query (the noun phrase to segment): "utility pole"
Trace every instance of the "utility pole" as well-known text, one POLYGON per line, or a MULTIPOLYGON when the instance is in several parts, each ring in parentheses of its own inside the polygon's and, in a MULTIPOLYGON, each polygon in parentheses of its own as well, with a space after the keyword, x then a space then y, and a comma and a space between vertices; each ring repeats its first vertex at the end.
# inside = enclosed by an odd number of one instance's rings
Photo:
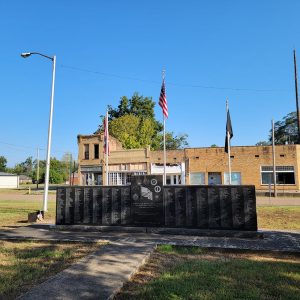
POLYGON ((273 173, 274 189, 274 197, 277 197, 276 184, 276 170, 275 153, 275 149, 274 132, 274 119, 272 119, 272 148, 273 164, 273 173))
POLYGON ((72 180, 72 187, 74 184, 74 176, 76 164, 75 166, 75 159, 74 161, 73 167, 72 180))
POLYGON ((296 56, 296 52, 294 48, 293 52, 294 58, 294 68, 295 86, 296 104, 297 113, 297 117, 298 133, 297 144, 300 144, 300 116, 299 109, 298 94, 298 90, 297 73, 296 56))
POLYGON ((72 185, 71 181, 72 173, 72 155, 70 152, 70 156, 69 169, 69 185, 71 186, 72 185))
POLYGON ((36 178, 37 189, 38 191, 39 177, 39 148, 37 148, 37 163, 36 178))

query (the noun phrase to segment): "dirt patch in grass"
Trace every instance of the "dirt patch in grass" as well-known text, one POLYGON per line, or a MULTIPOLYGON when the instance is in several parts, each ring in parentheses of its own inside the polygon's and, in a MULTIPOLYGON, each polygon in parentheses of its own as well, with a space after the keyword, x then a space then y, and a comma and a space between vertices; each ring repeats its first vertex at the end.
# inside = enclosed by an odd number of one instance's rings
POLYGON ((49 277, 63 270, 84 256, 94 251, 102 245, 99 243, 71 243, 24 241, 0 241, 0 299, 4 299, 8 300, 13 299, 29 290, 32 287, 44 281, 49 277))
POLYGON ((300 206, 265 206, 261 207, 257 207, 258 225, 259 228, 269 229, 292 230, 300 230, 300 206))
POLYGON ((143 266, 135 276, 123 288, 120 293, 116 295, 115 300, 128 299, 300 299, 300 257, 292 254, 269 253, 261 252, 229 251, 195 248, 197 247, 177 247, 167 245, 158 247, 147 264, 143 266))

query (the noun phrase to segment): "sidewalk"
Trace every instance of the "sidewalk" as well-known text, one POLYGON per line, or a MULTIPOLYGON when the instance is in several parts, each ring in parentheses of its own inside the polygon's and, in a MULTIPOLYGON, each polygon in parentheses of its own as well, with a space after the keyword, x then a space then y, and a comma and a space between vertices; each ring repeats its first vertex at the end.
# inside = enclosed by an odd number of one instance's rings
POLYGON ((47 299, 55 300, 62 299, 66 300, 70 299, 112 299, 122 286, 136 271, 145 261, 158 244, 166 244, 215 248, 235 249, 250 250, 291 252, 300 254, 300 232, 266 231, 262 231, 264 238, 209 237, 197 236, 165 235, 159 234, 119 232, 83 232, 61 231, 49 230, 49 226, 35 226, 20 227, 3 231, 0 231, 0 239, 7 240, 11 239, 15 240, 26 239, 67 241, 106 241, 110 244, 101 247, 98 251, 84 258, 67 269, 32 289, 27 293, 18 299, 26 300, 47 299))
POLYGON ((115 295, 137 270, 139 266, 143 264, 150 255, 154 248, 154 244, 140 243, 138 244, 124 241, 122 242, 113 242, 106 246, 102 246, 101 249, 86 257, 65 270, 32 289, 24 295, 18 298, 24 300, 57 299, 71 300, 88 299, 111 299, 115 295))
POLYGON ((161 244, 168 244, 188 246, 194 246, 214 248, 239 249, 246 250, 288 251, 295 252, 300 252, 300 231, 270 231, 266 230, 258 232, 263 233, 264 238, 250 238, 220 237, 196 236, 145 233, 123 232, 111 231, 113 232, 92 232, 70 231, 60 231, 50 230, 48 225, 40 225, 17 227, 15 229, 3 230, 0 231, 0 239, 31 239, 46 240, 69 241, 105 241, 110 243, 114 242, 151 243, 154 245, 161 244))

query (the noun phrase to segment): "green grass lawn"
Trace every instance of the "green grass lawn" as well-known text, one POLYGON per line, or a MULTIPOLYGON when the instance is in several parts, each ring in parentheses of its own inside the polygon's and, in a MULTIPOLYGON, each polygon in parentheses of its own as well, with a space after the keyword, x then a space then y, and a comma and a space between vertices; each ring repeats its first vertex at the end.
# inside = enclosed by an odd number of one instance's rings
POLYGON ((159 246, 146 265, 142 267, 129 283, 128 282, 114 300, 129 299, 154 299, 158 300, 171 299, 175 300, 184 299, 204 299, 208 300, 229 299, 300 299, 300 260, 298 256, 260 252, 244 252, 231 250, 227 251, 204 249, 193 247, 178 247, 166 245, 159 246))
POLYGON ((300 230, 300 206, 257 206, 258 226, 259 228, 270 229, 293 230, 300 230))
POLYGON ((15 298, 28 290, 32 287, 44 281, 49 277, 61 271, 77 260, 97 249, 101 244, 91 243, 86 244, 82 243, 68 243, 48 242, 18 241, 14 242, 10 241, 0 241, 0 299, 10 300, 15 298))
MULTIPOLYGON (((28 225, 27 221, 28 217, 28 213, 36 211, 41 209, 42 205, 42 200, 0 200, 0 228, 6 226, 21 226, 28 225)), ((45 222, 50 222, 54 223, 55 219, 55 209, 56 207, 55 200, 48 200, 48 211, 45 215, 45 222)))

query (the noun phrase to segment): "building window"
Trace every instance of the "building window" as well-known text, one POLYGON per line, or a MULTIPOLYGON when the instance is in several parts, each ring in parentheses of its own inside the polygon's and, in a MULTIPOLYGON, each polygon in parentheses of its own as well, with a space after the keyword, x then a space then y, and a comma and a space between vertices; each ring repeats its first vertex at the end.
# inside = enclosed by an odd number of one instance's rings
POLYGON ((211 185, 217 185, 222 184, 221 176, 221 172, 208 172, 208 184, 211 185))
POLYGON ((102 177, 102 173, 84 172, 82 174, 82 185, 87 186, 101 185, 103 184, 102 177))
POLYGON ((94 159, 99 159, 99 144, 94 144, 94 159))
MULTIPOLYGON (((282 184, 280 185, 291 184, 295 184, 295 177, 294 166, 276 166, 276 184, 282 184)), ((273 175, 273 166, 262 166, 261 169, 261 183, 262 185, 267 184, 274 184, 273 175)))
POLYGON ((166 183, 167 185, 171 185, 171 176, 167 175, 166 178, 166 183))
POLYGON ((131 183, 131 179, 133 175, 146 175, 147 173, 146 171, 143 171, 139 172, 110 172, 108 173, 108 177, 109 185, 127 185, 131 183))
POLYGON ((177 185, 181 184, 181 175, 179 174, 169 174, 167 175, 166 176, 166 185, 177 185))
MULTIPOLYGON (((241 173, 239 172, 231 172, 231 184, 234 185, 241 185, 241 173)), ((224 183, 225 185, 229 185, 230 184, 229 181, 229 174, 230 173, 226 172, 224 174, 224 183)))
POLYGON ((190 184, 193 185, 204 185, 205 183, 205 173, 203 172, 199 172, 195 173, 190 173, 190 184))
POLYGON ((87 159, 88 161, 89 157, 89 144, 84 144, 84 159, 87 159))

